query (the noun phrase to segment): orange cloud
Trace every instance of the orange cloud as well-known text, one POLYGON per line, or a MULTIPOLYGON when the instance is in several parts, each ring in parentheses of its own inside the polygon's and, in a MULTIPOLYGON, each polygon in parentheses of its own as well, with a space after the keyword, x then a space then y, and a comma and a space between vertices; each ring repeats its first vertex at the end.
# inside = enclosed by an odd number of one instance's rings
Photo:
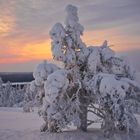
POLYGON ((1 50, 0 54, 6 54, 13 55, 13 57, 8 57, 4 58, 4 57, 0 59, 0 63, 11 63, 24 62, 32 60, 36 60, 51 59, 52 57, 51 58, 51 53, 50 40, 45 40, 47 41, 43 41, 38 43, 28 43, 24 46, 23 47, 21 43, 19 47, 19 42, 17 46, 14 41, 13 45, 11 41, 9 44, 13 47, 10 48, 9 46, 9 49, 5 49, 1 50))
POLYGON ((27 44, 27 46, 23 47, 22 52, 21 50, 21 55, 25 57, 27 57, 33 59, 49 59, 53 58, 51 56, 51 46, 50 46, 51 44, 49 39, 45 41, 43 41, 41 42, 36 44, 32 43, 27 44))
POLYGON ((12 32, 13 28, 14 30, 16 18, 14 14, 14 7, 10 6, 11 2, 7 3, 2 3, 0 6, 0 37, 6 36, 7 35, 12 32))
MULTIPOLYGON (((0 57, 0 63, 16 63, 25 62, 33 60, 37 60, 52 59, 51 48, 51 40, 46 37, 46 40, 38 36, 38 39, 32 38, 25 35, 22 35, 15 38, 8 39, 4 38, 0 39, 0 56, 2 56, 3 54, 3 57, 0 57), (4 58, 4 54, 6 54, 6 55, 4 58), (6 56, 9 55, 9 57, 6 56)), ((128 50, 133 48, 134 49, 138 48, 140 43, 139 38, 137 37, 124 36, 124 35, 120 33, 120 29, 116 28, 111 28, 113 29, 108 29, 92 31, 86 31, 85 30, 84 35, 82 38, 84 42, 88 45, 99 46, 103 43, 104 40, 108 40, 109 41, 109 45, 114 45, 110 47, 117 52, 128 50)))
POLYGON ((122 34, 120 28, 112 28, 108 29, 92 31, 85 31, 84 36, 82 38, 85 43, 89 46, 91 45, 96 46, 96 45, 98 46, 102 45, 102 44, 104 40, 108 40, 108 42, 110 46, 114 51, 118 52, 122 51, 126 51, 134 49, 138 49, 139 48, 140 50, 140 41, 139 37, 134 36, 133 38, 133 36, 129 36, 122 34))
POLYGON ((13 30, 15 23, 14 25, 14 21, 15 19, 13 17, 5 16, 1 17, 0 18, 0 36, 5 36, 13 30))

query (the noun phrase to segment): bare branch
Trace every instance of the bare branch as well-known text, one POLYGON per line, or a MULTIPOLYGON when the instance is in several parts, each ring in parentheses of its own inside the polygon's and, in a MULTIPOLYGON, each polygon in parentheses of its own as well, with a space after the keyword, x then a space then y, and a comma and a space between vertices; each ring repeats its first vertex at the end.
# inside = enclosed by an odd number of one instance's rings
POLYGON ((89 108, 92 108, 98 111, 104 116, 103 112, 98 108, 96 107, 92 104, 90 104, 89 108))
POLYGON ((94 112, 94 111, 89 109, 88 112, 90 112, 96 115, 101 118, 104 118, 104 116, 103 116, 98 112, 94 112))

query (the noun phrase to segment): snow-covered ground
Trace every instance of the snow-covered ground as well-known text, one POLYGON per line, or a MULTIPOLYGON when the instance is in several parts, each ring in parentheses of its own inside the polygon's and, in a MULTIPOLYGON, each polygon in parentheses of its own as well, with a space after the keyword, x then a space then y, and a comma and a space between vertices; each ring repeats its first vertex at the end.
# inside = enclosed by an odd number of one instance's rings
MULTIPOLYGON (((40 133, 39 129, 41 124, 43 123, 43 120, 38 116, 36 112, 30 113, 26 113, 22 112, 22 109, 18 108, 0 108, 0 140, 105 140, 105 139, 100 131, 96 128, 92 130, 90 130, 86 133, 78 131, 69 131, 61 133, 48 134, 44 133, 40 133)), ((112 140, 140 140, 140 135, 138 132, 137 134, 129 136, 127 136, 123 134, 119 135, 117 134, 112 138, 109 139, 112 140)))

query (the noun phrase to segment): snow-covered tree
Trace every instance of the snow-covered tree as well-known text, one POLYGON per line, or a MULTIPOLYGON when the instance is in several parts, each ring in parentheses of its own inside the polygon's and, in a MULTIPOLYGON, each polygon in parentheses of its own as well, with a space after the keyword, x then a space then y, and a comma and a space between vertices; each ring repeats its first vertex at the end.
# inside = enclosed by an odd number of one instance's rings
POLYGON ((32 92, 30 89, 30 84, 28 84, 25 88, 25 92, 23 104, 23 111, 25 112, 29 112, 34 111, 33 107, 37 106, 36 101, 36 97, 35 99, 36 95, 36 92, 32 92))
POLYGON ((11 107, 15 106, 22 107, 23 105, 22 103, 24 99, 26 89, 24 88, 17 87, 13 87, 11 83, 10 82, 4 83, 3 82, 1 78, 0 79, 0 107, 11 107))
POLYGON ((82 42, 81 35, 83 35, 84 27, 79 23, 79 19, 77 13, 77 8, 71 4, 66 7, 67 17, 66 15, 65 27, 60 23, 56 23, 53 27, 50 32, 50 36, 52 40, 52 53, 55 60, 60 61, 64 63, 64 68, 59 68, 53 64, 50 64, 45 61, 37 66, 34 72, 35 81, 32 82, 31 87, 32 90, 38 93, 38 96, 41 102, 42 106, 40 113, 44 118, 45 122, 41 129, 43 131, 47 130, 52 132, 56 132, 61 131, 68 125, 73 124, 78 128, 86 132, 88 125, 89 125, 95 122, 95 120, 88 120, 87 115, 89 112, 98 116, 102 123, 101 127, 106 137, 114 133, 116 129, 119 130, 123 130, 127 132, 134 132, 138 123, 133 113, 140 113, 140 89, 139 85, 135 82, 134 78, 135 72, 125 59, 117 57, 112 49, 110 49, 106 40, 102 45, 97 47, 91 46, 87 46, 82 42))

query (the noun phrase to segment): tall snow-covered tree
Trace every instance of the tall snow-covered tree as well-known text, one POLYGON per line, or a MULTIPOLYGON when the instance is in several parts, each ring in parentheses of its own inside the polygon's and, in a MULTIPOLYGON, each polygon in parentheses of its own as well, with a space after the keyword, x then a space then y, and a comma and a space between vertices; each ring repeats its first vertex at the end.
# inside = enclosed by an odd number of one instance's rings
POLYGON ((60 68, 56 66, 45 61, 37 66, 34 72, 35 81, 33 81, 30 88, 37 92, 42 105, 40 113, 44 119, 45 123, 40 130, 44 131, 49 130, 47 131, 56 132, 61 131, 70 124, 74 124, 78 128, 86 132, 88 126, 97 120, 88 120, 87 114, 92 113, 96 115, 101 121, 101 127, 106 137, 113 134, 117 130, 122 130, 128 132, 134 132, 138 123, 133 113, 139 113, 140 101, 140 86, 136 83, 134 78, 135 72, 125 59, 117 57, 114 51, 109 48, 107 41, 106 41, 100 46, 87 46, 82 42, 81 35, 83 35, 84 28, 79 22, 79 20, 76 7, 72 5, 68 5, 66 8, 67 17, 66 15, 65 27, 60 23, 56 23, 53 27, 50 32, 50 36, 52 40, 52 53, 55 60, 63 62, 65 68, 60 68))

